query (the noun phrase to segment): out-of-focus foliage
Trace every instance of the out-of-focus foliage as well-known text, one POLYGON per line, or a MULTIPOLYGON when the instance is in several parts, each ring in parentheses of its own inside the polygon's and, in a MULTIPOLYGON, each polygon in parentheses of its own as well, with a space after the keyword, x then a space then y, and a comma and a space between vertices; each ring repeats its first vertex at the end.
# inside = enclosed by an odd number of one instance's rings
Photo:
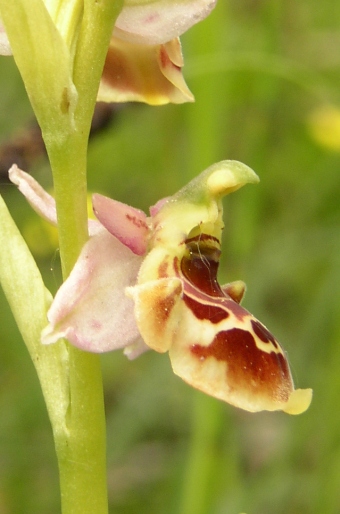
MULTIPOLYGON (((133 104, 122 106, 106 129, 91 140, 89 154, 89 188, 145 210, 159 198, 171 194, 214 161, 231 158, 245 162, 259 174, 262 183, 244 189, 225 200, 224 254, 220 281, 245 280, 249 289, 243 304, 271 329, 287 350, 297 386, 314 388, 314 401, 308 412, 295 418, 281 413, 248 414, 237 410, 192 390, 172 374, 168 357, 150 352, 131 362, 118 352, 103 356, 107 419, 110 513, 137 514, 265 514, 337 514, 340 510, 340 412, 338 408, 340 393, 340 154, 320 134, 318 113, 340 108, 340 4, 313 0, 293 2, 262 0, 221 1, 210 17, 183 37, 186 79, 197 100, 195 104, 154 108, 133 104)), ((50 427, 35 372, 0 291, 0 409, 0 512, 4 514, 60 512, 57 470, 50 427)), ((18 192, 1 176, 1 191, 23 233, 35 240, 32 246, 48 286, 54 292, 60 282, 57 253, 45 230, 18 192), (44 249, 39 252, 39 237, 44 249)), ((23 128, 31 116, 23 87, 10 57, 0 59, 1 114, 0 119, 1 143, 23 128)), ((44 186, 51 186, 48 165, 43 155, 30 169, 44 186)))

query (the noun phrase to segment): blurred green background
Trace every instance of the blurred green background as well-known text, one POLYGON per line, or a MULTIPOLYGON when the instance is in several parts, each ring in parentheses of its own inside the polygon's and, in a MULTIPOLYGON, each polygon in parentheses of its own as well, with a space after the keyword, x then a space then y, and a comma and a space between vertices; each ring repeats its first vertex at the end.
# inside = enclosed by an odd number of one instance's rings
MULTIPOLYGON (((260 175, 260 185, 246 187, 225 200, 224 252, 220 272, 221 283, 243 278, 249 287, 243 304, 271 329, 288 353, 296 386, 314 388, 314 399, 309 411, 295 418, 282 413, 248 414, 193 390, 172 373, 168 356, 149 352, 131 363, 119 352, 102 356, 107 417, 108 465, 110 512, 120 514, 335 514, 340 512, 340 99, 340 4, 329 1, 221 0, 211 16, 182 37, 185 60, 184 75, 197 100, 195 104, 154 108, 136 104, 122 105, 105 128, 91 139, 89 150, 89 188, 145 210, 162 197, 173 193, 210 164, 224 158, 244 161, 260 175)), ((60 513, 57 466, 51 431, 35 371, 0 290, 0 514, 60 513)), ((50 290, 55 291, 60 281, 56 234, 39 220, 2 173, 0 190, 34 253, 50 290)), ((22 84, 11 58, 0 58, 0 146, 14 146, 22 140, 32 115, 22 84)), ((26 155, 31 173, 46 187, 52 186, 48 164, 43 155, 34 159, 26 155)))

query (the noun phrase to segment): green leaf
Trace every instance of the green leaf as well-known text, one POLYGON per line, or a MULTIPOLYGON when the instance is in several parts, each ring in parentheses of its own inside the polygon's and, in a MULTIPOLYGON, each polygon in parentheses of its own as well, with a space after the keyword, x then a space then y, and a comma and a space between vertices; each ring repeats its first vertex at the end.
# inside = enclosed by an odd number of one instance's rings
POLYGON ((0 0, 0 7, 1 17, 5 26, 15 60, 23 79, 31 103, 40 125, 46 137, 57 139, 67 138, 69 130, 72 125, 73 114, 77 100, 77 93, 72 81, 72 61, 70 51, 57 28, 42 0, 0 0))
POLYGON ((1 196, 0 197, 0 282, 11 308, 17 324, 37 371, 54 431, 65 430, 65 418, 69 402, 68 379, 68 350, 64 342, 49 346, 43 346, 40 340, 42 330, 47 324, 46 313, 52 299, 50 292, 45 287, 39 270, 26 244, 14 222, 1 196))

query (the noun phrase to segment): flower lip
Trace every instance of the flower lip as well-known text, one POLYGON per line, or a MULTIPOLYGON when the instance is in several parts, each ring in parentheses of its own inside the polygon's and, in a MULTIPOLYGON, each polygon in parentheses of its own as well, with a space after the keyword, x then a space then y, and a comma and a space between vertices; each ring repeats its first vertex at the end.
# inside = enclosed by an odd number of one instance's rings
POLYGON ((221 287, 217 280, 220 252, 220 243, 223 226, 221 197, 237 190, 245 184, 258 182, 258 176, 247 167, 235 161, 224 161, 212 166, 173 196, 155 206, 152 210, 152 235, 150 239, 150 251, 143 261, 136 286, 129 288, 129 293, 134 300, 137 323, 145 343, 151 348, 160 352, 168 351, 174 372, 189 384, 202 391, 235 406, 252 412, 281 410, 297 415, 307 409, 311 400, 311 389, 295 390, 285 352, 272 334, 253 315, 240 305, 246 286, 240 281, 221 287))
POLYGON ((155 105, 162 105, 170 102, 174 103, 193 102, 194 98, 185 82, 182 73, 183 60, 180 42, 177 37, 161 45, 152 45, 131 43, 114 36, 111 39, 104 67, 97 99, 108 102, 140 101, 155 105))

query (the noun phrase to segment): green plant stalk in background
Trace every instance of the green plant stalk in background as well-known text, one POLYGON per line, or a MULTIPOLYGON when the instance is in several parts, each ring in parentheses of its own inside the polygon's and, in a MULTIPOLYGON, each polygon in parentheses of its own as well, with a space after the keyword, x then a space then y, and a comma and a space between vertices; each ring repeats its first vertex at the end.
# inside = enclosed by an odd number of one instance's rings
MULTIPOLYGON (((213 504, 214 488, 213 478, 220 463, 221 456, 217 444, 221 431, 225 430, 224 421, 224 404, 201 393, 193 392, 192 413, 192 435, 189 448, 184 476, 182 493, 179 510, 181 514, 206 514, 213 504)), ((195 109, 187 109, 187 130, 190 135, 189 148, 189 164, 188 169, 197 171, 213 162, 225 157, 227 151, 221 144, 222 140, 216 136, 221 114, 220 107, 221 98, 225 96, 225 92, 228 86, 225 81, 216 82, 215 77, 208 75, 204 81, 193 81, 192 87, 195 92, 196 104, 195 109)), ((187 35, 187 42, 188 50, 192 47, 192 54, 204 52, 207 40, 211 52, 218 51, 221 45, 223 34, 226 29, 224 16, 219 15, 219 9, 226 9, 225 4, 221 2, 217 6, 214 13, 201 24, 197 25, 193 31, 187 35), (191 36, 193 40, 192 46, 190 41, 191 36)))

